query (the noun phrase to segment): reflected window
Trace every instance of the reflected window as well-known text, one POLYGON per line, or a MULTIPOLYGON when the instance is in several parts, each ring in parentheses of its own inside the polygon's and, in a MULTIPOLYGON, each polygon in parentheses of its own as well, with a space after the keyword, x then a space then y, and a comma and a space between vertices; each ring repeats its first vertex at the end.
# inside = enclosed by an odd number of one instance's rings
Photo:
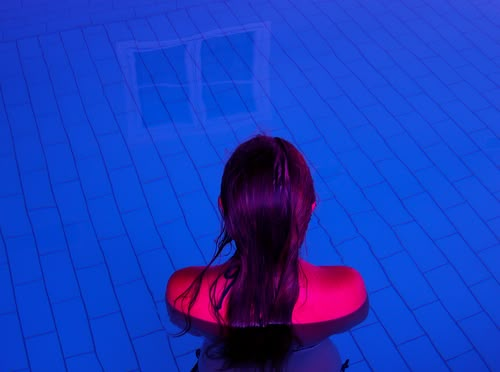
MULTIPOLYGON (((269 94, 268 82, 269 32, 263 23, 231 29, 213 31, 183 40, 152 42, 127 42, 119 45, 119 56, 136 104, 143 119, 142 125, 160 137, 163 130, 171 136, 173 127, 180 134, 204 130, 205 128, 227 130, 227 121, 231 123, 249 119, 260 120, 268 118, 271 110, 267 99, 261 99, 269 94)), ((141 125, 136 121, 131 126, 141 125)), ((133 134, 135 128, 130 128, 133 134)), ((136 133, 141 133, 138 127, 136 133)))

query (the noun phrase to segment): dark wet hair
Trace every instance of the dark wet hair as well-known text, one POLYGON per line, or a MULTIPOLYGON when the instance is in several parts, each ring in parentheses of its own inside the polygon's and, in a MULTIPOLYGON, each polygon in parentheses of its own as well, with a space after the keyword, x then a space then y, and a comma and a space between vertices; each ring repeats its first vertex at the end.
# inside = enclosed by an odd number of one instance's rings
POLYGON ((235 249, 225 273, 220 273, 210 287, 210 301, 212 309, 221 327, 221 339, 220 357, 227 361, 226 367, 236 367, 250 363, 263 365, 270 362, 273 370, 280 369, 295 338, 291 326, 293 310, 299 296, 299 253, 312 213, 312 206, 316 199, 311 173, 305 159, 293 145, 282 138, 258 135, 238 146, 226 164, 222 178, 220 196, 223 218, 222 230, 217 240, 217 249, 211 261, 190 286, 177 300, 189 298, 189 302, 185 332, 190 328, 190 311, 200 290, 202 278, 208 268, 229 243, 234 243, 235 249), (217 281, 223 276, 231 282, 231 291, 223 290, 223 296, 227 294, 227 316, 223 319, 219 311, 223 299, 216 296, 217 281))

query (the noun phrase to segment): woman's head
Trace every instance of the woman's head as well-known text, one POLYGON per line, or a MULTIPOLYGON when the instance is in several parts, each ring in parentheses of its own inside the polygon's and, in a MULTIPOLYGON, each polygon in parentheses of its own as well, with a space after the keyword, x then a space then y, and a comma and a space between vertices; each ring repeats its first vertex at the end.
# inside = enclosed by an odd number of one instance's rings
POLYGON ((289 142, 281 138, 258 135, 238 146, 225 166, 221 184, 221 190, 219 203, 227 233, 236 244, 238 254, 245 256, 252 254, 258 254, 270 264, 276 264, 291 252, 283 252, 284 247, 297 252, 303 241, 315 202, 315 192, 309 167, 300 152, 289 142))

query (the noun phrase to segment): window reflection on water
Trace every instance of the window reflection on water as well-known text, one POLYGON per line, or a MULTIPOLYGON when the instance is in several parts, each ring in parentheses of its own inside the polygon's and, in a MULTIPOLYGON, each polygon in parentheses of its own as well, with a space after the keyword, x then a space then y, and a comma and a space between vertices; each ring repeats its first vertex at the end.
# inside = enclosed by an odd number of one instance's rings
POLYGON ((130 115, 127 124, 127 135, 139 143, 142 137, 151 135, 156 140, 167 140, 173 136, 197 135, 207 133, 223 135, 248 120, 255 122, 264 122, 269 119, 271 111, 269 100, 269 48, 270 36, 265 24, 255 24, 233 29, 218 30, 184 40, 153 42, 127 42, 120 45, 119 52, 121 62, 126 74, 133 101, 128 103, 131 112, 138 111, 140 115, 130 115))

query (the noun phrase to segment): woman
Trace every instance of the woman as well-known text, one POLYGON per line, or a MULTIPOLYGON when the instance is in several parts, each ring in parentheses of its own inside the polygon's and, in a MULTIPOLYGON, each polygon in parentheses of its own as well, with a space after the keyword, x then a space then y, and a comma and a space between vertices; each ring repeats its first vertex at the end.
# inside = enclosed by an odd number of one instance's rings
POLYGON ((190 267, 174 272, 167 285, 166 299, 171 319, 178 325, 185 325, 183 333, 188 331, 206 337, 199 356, 199 371, 231 370, 294 371, 338 371, 342 368, 338 354, 328 336, 345 331, 366 318, 368 306, 366 290, 361 276, 353 269, 342 266, 314 266, 301 259, 299 254, 316 201, 312 177, 304 158, 292 144, 281 138, 259 135, 238 146, 223 169, 219 206, 223 219, 223 229, 217 241, 217 251, 207 267, 190 267), (235 247, 233 254, 224 264, 212 266, 213 262, 231 242, 235 247))

